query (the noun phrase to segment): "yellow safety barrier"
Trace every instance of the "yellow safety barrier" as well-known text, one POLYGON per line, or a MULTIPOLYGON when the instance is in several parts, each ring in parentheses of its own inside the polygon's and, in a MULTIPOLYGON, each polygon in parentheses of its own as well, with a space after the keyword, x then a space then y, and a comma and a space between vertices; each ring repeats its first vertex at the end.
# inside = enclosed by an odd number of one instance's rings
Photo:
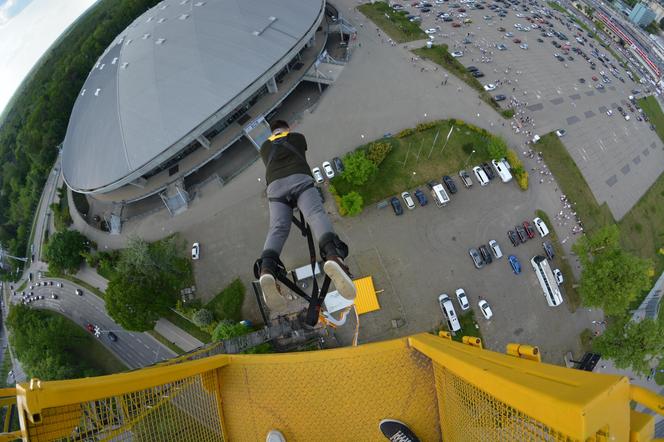
MULTIPOLYGON (((423 441, 562 440, 639 440, 651 440, 654 427, 652 416, 630 411, 630 400, 635 400, 662 414, 663 397, 631 385, 625 377, 585 372, 483 350, 480 342, 467 338, 464 344, 429 334, 420 334, 407 338, 324 351, 261 355, 216 355, 107 376, 66 381, 38 382, 17 385, 15 395, 24 441, 88 440, 181 441, 264 440, 269 429, 279 429, 289 441, 340 440, 382 440, 377 423, 385 417, 405 421, 423 441)), ((522 353, 531 354, 534 347, 522 346, 522 353)), ((9 440, 6 428, 1 440, 9 440)))

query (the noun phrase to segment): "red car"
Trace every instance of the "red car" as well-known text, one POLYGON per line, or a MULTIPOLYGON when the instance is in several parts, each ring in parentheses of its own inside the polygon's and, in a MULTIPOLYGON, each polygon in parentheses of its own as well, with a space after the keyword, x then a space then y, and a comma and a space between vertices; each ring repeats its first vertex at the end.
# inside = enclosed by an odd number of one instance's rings
POLYGON ((522 43, 520 42, 522 41, 518 38, 516 38, 512 41, 516 44, 522 43))
POLYGON ((596 76, 592 76, 592 80, 594 81, 598 81, 598 78, 596 76))
POLYGON ((458 11, 463 13, 467 11, 466 10, 465 8, 459 8, 458 11))
POLYGON ((457 28, 461 26, 460 23, 457 22, 453 22, 452 24, 452 28, 453 27, 457 28))
POLYGON ((523 226, 526 232, 527 236, 531 239, 535 237, 535 230, 533 226, 527 221, 523 221, 523 226))
POLYGON ((87 323, 86 326, 86 328, 89 332, 94 333, 95 329, 94 325, 90 323, 87 323))

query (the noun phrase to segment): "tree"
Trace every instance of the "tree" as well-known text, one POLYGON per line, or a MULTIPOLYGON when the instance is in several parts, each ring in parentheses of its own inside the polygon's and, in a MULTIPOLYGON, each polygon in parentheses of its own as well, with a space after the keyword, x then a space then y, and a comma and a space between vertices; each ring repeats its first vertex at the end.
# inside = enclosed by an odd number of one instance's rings
POLYGON ((244 335, 252 331, 242 323, 237 323, 233 321, 229 320, 221 320, 218 324, 214 331, 213 330, 212 338, 214 341, 218 341, 244 335))
POLYGON ((58 274, 65 272, 72 273, 76 273, 84 258, 83 254, 88 250, 87 239, 79 232, 75 230, 65 230, 65 231, 54 234, 50 239, 47 245, 45 254, 49 265, 49 271, 58 274))
POLYGON ((629 305, 640 293, 649 288, 651 275, 652 264, 648 261, 625 252, 619 245, 619 228, 615 225, 611 225, 602 228, 593 235, 582 237, 573 247, 573 251, 578 255, 583 267, 579 291, 584 305, 602 308, 607 315, 621 315, 626 311, 629 305))
POLYGON ((344 164, 345 168, 341 178, 348 182, 350 185, 360 186, 367 182, 377 171, 377 166, 370 160, 367 157, 363 150, 359 150, 348 154, 344 157, 344 164))
POLYGON ((191 262, 181 254, 181 245, 175 235, 153 243, 136 238, 130 240, 127 248, 120 252, 116 271, 112 272, 105 298, 107 310, 110 316, 125 328, 136 331, 144 331, 152 329, 157 319, 175 305, 181 289, 190 285, 192 281, 191 262))
POLYGON ((645 319, 639 322, 632 321, 626 316, 621 318, 616 322, 610 324, 602 335, 595 339, 593 343, 593 349, 604 357, 612 359, 618 368, 627 368, 631 367, 634 372, 641 374, 647 374, 650 370, 652 364, 664 355, 664 321, 645 319))
POLYGON ((211 324, 214 319, 213 314, 209 310, 205 309, 199 309, 193 314, 191 318, 195 325, 199 327, 204 327, 211 324))
POLYGON ((343 214, 350 216, 354 216, 362 212, 363 206, 363 198, 357 191, 352 191, 347 194, 341 197, 340 202, 340 208, 343 214))
POLYGON ((660 18, 659 24, 659 28, 664 30, 664 16, 661 20, 660 18))
POLYGON ((495 136, 490 138, 488 142, 487 147, 488 152, 493 159, 500 159, 506 157, 508 148, 507 144, 502 137, 495 136))

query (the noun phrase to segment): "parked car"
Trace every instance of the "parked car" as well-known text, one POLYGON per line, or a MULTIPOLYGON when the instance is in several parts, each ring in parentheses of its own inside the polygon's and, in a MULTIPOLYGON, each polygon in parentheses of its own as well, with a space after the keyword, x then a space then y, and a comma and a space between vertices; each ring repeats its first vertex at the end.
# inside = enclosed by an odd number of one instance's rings
POLYGON ((316 167, 312 169, 312 173, 313 177, 316 182, 316 183, 320 184, 324 182, 324 179, 322 174, 320 168, 316 167))
POLYGON ((465 170, 461 170, 459 173, 460 178, 461 178, 463 183, 466 188, 470 188, 472 185, 472 180, 469 174, 465 170))
POLYGON ((502 257, 503 255, 500 246, 496 240, 490 240, 488 244, 495 258, 498 259, 502 257))
POLYGON ((488 83, 490 84, 484 85, 484 90, 487 91, 492 91, 496 89, 496 86, 494 84, 488 83))
POLYGON ((506 98, 506 96, 502 94, 499 94, 494 97, 495 101, 504 101, 506 98))
POLYGON ((543 247, 546 255, 549 260, 553 260, 555 256, 554 250, 552 245, 550 241, 547 241, 543 242, 543 247))
POLYGON ((455 51, 451 53, 451 56, 457 58, 461 57, 465 54, 461 51, 455 51))
POLYGON ((447 322, 450 332, 456 332, 462 329, 450 298, 447 294, 443 293, 438 297, 438 301, 443 314, 447 322))
POLYGON ((470 249, 469 250, 469 254, 471 258, 473 261, 473 263, 477 269, 481 269, 484 265, 484 262, 480 254, 477 249, 473 248, 472 248, 470 249))
POLYGON ((555 269, 554 268, 553 273, 556 279, 557 285, 562 285, 564 281, 564 279, 561 271, 559 270, 561 269, 555 269))
POLYGON ((333 164, 338 174, 343 172, 345 168, 343 163, 341 159, 337 157, 334 157, 332 161, 333 164))
POLYGON ((489 180, 486 174, 480 166, 474 166, 473 171, 480 185, 480 186, 484 186, 488 185, 489 181, 489 180))
POLYGON ((454 181, 450 176, 446 175, 442 177, 442 179, 450 193, 453 194, 457 193, 457 189, 456 185, 454 181))
POLYGON ((478 305, 485 319, 489 320, 492 318, 493 314, 489 304, 486 300, 483 299, 478 302, 478 305))
POLYGON ((529 238, 531 239, 535 237, 535 230, 531 224, 527 221, 523 221, 523 226, 525 230, 528 237, 529 238))
POLYGON ((322 163, 322 165, 323 169, 328 179, 332 179, 335 175, 335 173, 330 162, 326 161, 322 163))
POLYGON ((549 230, 548 228, 542 219, 538 217, 533 220, 535 227, 542 238, 549 234, 549 230))
POLYGON ((489 180, 491 180, 495 178, 495 174, 489 163, 485 162, 486 163, 482 163, 481 166, 487 176, 489 180))
POLYGON ((200 244, 197 242, 196 241, 193 245, 191 250, 192 260, 198 260, 200 257, 200 244))
POLYGON ((403 192, 402 192, 401 196, 406 206, 409 210, 413 210, 415 208, 415 204, 409 192, 405 191, 403 192))
POLYGON ((428 200, 426 196, 422 190, 418 188, 414 192, 414 194, 420 205, 421 206, 425 206, 428 204, 428 200))
POLYGON ((514 273, 518 275, 521 271, 521 267, 520 263, 518 259, 515 255, 510 255, 508 258, 509 263, 514 273))
POLYGON ((390 199, 390 203, 396 216, 399 216, 403 214, 403 209, 399 200, 397 197, 393 197, 390 199))
POLYGON ((462 288, 458 288, 455 293, 460 306, 463 311, 468 310, 470 306, 469 302, 464 290, 462 288))
POLYGON ((528 238, 524 228, 520 225, 516 225, 518 226, 515 226, 515 232, 516 230, 518 236, 521 243, 525 243, 526 242, 528 238))
POLYGON ((510 241, 514 247, 518 246, 520 243, 519 239, 517 235, 514 230, 508 230, 507 234, 510 241))
POLYGON ((486 245, 480 245, 478 248, 482 257, 482 258, 486 264, 488 264, 492 263, 492 256, 489 250, 486 245))
POLYGON ((562 137, 566 135, 566 130, 564 129, 559 129, 555 131, 555 132, 558 137, 562 137))

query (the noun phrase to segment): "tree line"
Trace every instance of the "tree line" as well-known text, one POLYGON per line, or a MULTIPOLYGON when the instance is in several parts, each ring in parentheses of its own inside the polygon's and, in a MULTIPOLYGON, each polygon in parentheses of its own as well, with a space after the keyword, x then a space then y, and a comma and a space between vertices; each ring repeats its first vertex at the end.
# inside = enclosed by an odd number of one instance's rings
POLYGON ((40 62, 40 66, 34 70, 8 106, 0 130, 0 241, 12 254, 23 255, 27 249, 33 215, 48 174, 57 155, 57 147, 63 141, 74 102, 88 74, 96 61, 110 43, 141 13, 156 4, 159 0, 102 0, 76 24, 40 62))

